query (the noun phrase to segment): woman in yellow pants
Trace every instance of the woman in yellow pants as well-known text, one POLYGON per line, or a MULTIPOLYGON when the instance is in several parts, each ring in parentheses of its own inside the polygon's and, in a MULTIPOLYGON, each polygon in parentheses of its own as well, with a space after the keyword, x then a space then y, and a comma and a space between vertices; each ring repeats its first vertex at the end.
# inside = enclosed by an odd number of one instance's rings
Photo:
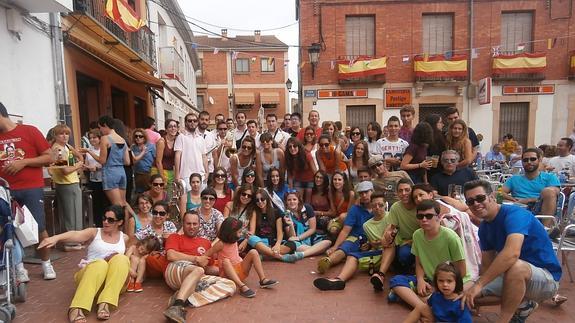
POLYGON ((44 239, 37 248, 51 248, 59 242, 88 242, 87 257, 81 261, 80 267, 84 267, 74 275, 77 288, 69 309, 68 316, 70 323, 83 323, 87 322, 84 312, 90 312, 94 300, 97 295, 98 312, 97 317, 101 320, 107 320, 110 316, 110 306, 117 307, 120 295, 127 279, 129 270, 129 259, 124 255, 128 238, 121 230, 124 220, 124 211, 122 207, 117 205, 112 205, 105 210, 102 228, 90 228, 79 231, 70 231, 44 239))

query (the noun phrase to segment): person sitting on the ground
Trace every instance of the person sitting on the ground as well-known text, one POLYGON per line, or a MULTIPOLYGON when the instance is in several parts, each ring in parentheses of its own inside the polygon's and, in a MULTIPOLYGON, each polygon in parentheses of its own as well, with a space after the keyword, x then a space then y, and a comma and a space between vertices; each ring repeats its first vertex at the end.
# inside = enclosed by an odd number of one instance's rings
POLYGON ((373 217, 364 223, 363 227, 367 240, 361 247, 359 251, 351 252, 347 254, 345 263, 340 273, 333 279, 323 278, 319 278, 314 281, 314 286, 321 290, 339 290, 345 288, 345 282, 352 278, 362 261, 368 261, 368 271, 370 264, 374 269, 381 259, 381 237, 387 225, 385 218, 385 200, 382 194, 371 194, 371 205, 373 217))
POLYGON ((524 175, 518 174, 513 176, 506 181, 503 186, 504 198, 512 201, 527 204, 530 210, 535 214, 541 214, 554 215, 556 212, 556 206, 560 183, 556 175, 552 173, 542 172, 539 168, 541 160, 541 151, 536 148, 529 148, 524 151, 522 158, 522 162, 525 174, 524 175))
POLYGON ((493 295, 497 299, 501 298, 501 312, 499 318, 501 322, 525 322, 526 318, 536 309, 537 303, 547 299, 551 299, 558 291, 562 270, 547 234, 542 224, 532 214, 520 207, 512 205, 497 205, 490 183, 486 181, 479 180, 466 183, 464 187, 466 202, 476 217, 483 219, 479 229, 480 244, 482 251, 482 262, 480 278, 472 286, 464 292, 462 300, 472 309, 475 304, 482 305, 482 301, 493 303, 493 295))
POLYGON ((471 168, 465 167, 457 169, 460 157, 456 151, 452 150, 446 150, 441 155, 442 172, 436 174, 431 178, 430 183, 433 187, 437 189, 438 194, 442 196, 448 196, 449 191, 448 189, 450 185, 458 185, 462 187, 465 182, 477 179, 477 176, 471 168))
POLYGON ((388 225, 382 237, 382 258, 379 271, 373 274, 370 281, 376 291, 382 291, 384 286, 385 275, 393 261, 397 272, 406 272, 414 266, 415 259, 411 252, 411 245, 413 233, 420 227, 416 217, 414 204, 411 195, 413 185, 410 179, 402 178, 397 184, 396 190, 399 201, 394 203, 386 217, 388 225))
POLYGON ((371 156, 368 163, 369 167, 374 175, 372 182, 374 187, 374 192, 383 194, 386 201, 390 208, 398 199, 396 192, 398 181, 403 178, 410 179, 410 178, 407 172, 401 170, 397 171, 388 171, 388 166, 381 155, 374 155, 376 156, 371 156))
POLYGON ((127 279, 130 267, 130 260, 124 255, 128 236, 121 231, 124 225, 124 210, 122 206, 113 205, 105 209, 102 228, 89 228, 79 231, 69 231, 61 234, 46 238, 39 244, 38 249, 54 247, 59 242, 90 242, 87 248, 87 257, 80 262, 80 269, 74 276, 77 287, 68 312, 69 322, 87 322, 84 312, 91 312, 93 302, 98 294, 97 301, 98 307, 97 316, 99 320, 107 320, 110 316, 110 307, 118 307, 119 297, 127 279))
MULTIPOLYGON (((320 274, 324 273, 332 266, 341 263, 350 253, 360 251, 361 245, 367 242, 365 238, 365 233, 363 229, 363 224, 373 216, 369 211, 370 198, 373 191, 373 184, 367 180, 357 185, 357 192, 359 195, 359 201, 358 205, 353 205, 349 210, 344 222, 344 225, 332 247, 326 250, 327 257, 323 257, 318 261, 317 270, 320 274)), ((316 285, 317 288, 322 288, 316 285)))
POLYGON ((485 159, 486 166, 491 167, 495 167, 498 163, 499 165, 504 164, 506 159, 504 154, 501 151, 501 146, 499 143, 495 143, 492 147, 491 151, 490 151, 486 154, 485 159))
POLYGON ((200 217, 195 210, 189 210, 183 216, 183 234, 173 234, 167 239, 165 247, 168 261, 170 262, 164 273, 164 277, 168 286, 177 292, 170 298, 169 307, 162 313, 170 320, 181 323, 186 322, 186 305, 193 307, 199 307, 231 296, 236 292, 236 287, 233 281, 224 278, 203 274, 207 271, 214 274, 218 272, 217 268, 208 268, 209 260, 204 253, 211 248, 211 242, 205 238, 199 237, 200 225, 200 217))
POLYGON ((416 206, 416 216, 421 227, 413 233, 413 241, 411 250, 416 259, 415 275, 397 275, 391 278, 390 283, 390 293, 387 300, 394 301, 398 297, 414 308, 420 307, 426 304, 419 298, 429 296, 433 291, 432 287, 429 282, 433 281, 435 273, 435 269, 438 265, 447 261, 453 262, 463 277, 463 282, 466 283, 469 279, 466 269, 465 259, 465 255, 461 241, 458 235, 451 229, 441 226, 441 211, 440 206, 435 200, 424 200, 416 206))

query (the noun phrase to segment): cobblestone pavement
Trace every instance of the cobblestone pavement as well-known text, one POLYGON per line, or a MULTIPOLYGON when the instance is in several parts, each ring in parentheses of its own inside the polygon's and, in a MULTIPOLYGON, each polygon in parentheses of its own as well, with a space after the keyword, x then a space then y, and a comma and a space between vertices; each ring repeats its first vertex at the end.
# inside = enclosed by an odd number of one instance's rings
MULTIPOLYGON (((321 292, 313 287, 312 282, 318 275, 314 272, 317 258, 309 258, 294 264, 287 264, 270 261, 263 262, 268 278, 278 279, 280 283, 275 289, 267 290, 257 289, 257 277, 253 271, 246 283, 258 292, 256 298, 248 299, 236 295, 231 298, 200 308, 188 310, 187 322, 224 322, 228 319, 239 322, 401 322, 410 310, 401 304, 387 304, 386 294, 373 292, 366 274, 361 273, 348 283, 345 291, 321 292)), ((41 276, 41 269, 39 265, 26 265, 30 273, 31 281, 28 285, 27 302, 17 305, 16 323, 32 322, 66 322, 66 313, 74 291, 73 275, 80 259, 85 253, 79 252, 60 253, 62 257, 53 263, 59 277, 52 281, 42 281, 41 276)), ((166 322, 162 313, 172 292, 161 280, 151 280, 144 283, 144 291, 139 294, 128 294, 121 296, 119 310, 113 312, 109 322, 166 322)), ((541 304, 539 308, 530 318, 529 322, 574 322, 575 308, 571 306, 575 300, 575 292, 565 271, 561 284, 560 292, 571 299, 558 308, 546 303, 541 304)), ((484 307, 481 316, 473 319, 477 322, 496 322, 498 307, 484 307)), ((94 311, 89 316, 89 322, 97 322, 94 311)), ((339 268, 333 268, 328 274, 335 274, 339 268)), ((575 261, 570 261, 572 268, 575 261)))

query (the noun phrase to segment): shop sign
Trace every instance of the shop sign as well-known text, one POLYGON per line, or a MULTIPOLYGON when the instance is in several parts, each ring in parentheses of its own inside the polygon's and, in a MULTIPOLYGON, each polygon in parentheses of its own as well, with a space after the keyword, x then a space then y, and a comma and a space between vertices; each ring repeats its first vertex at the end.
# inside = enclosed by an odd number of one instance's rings
POLYGON ((503 95, 539 95, 554 94, 555 90, 555 85, 526 86, 512 86, 506 85, 508 86, 503 86, 502 93, 503 91, 503 95))
POLYGON ((480 80, 479 79, 478 85, 478 89, 477 93, 479 104, 482 105, 491 103, 491 91, 492 79, 489 77, 487 77, 480 80))
POLYGON ((410 105, 412 101, 411 89, 385 89, 385 104, 386 108, 400 108, 406 105, 410 105))
POLYGON ((347 89, 345 90, 318 90, 318 99, 323 99, 344 98, 367 98, 368 94, 368 89, 347 89))

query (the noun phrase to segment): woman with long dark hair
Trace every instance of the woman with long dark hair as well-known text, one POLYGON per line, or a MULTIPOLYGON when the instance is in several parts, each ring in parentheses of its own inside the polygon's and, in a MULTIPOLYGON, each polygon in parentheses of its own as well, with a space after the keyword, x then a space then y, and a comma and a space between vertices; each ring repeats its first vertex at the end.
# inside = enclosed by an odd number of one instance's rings
POLYGON ((380 154, 378 151, 378 145, 377 141, 382 137, 382 130, 381 126, 378 122, 374 121, 368 123, 367 128, 367 142, 370 155, 375 155, 379 153, 380 154))
POLYGON ((355 144, 360 141, 364 139, 364 134, 363 129, 357 126, 352 126, 351 129, 349 137, 350 141, 350 143, 346 150, 344 152, 345 156, 349 159, 352 156, 354 149, 355 144))
POLYGON ((331 147, 331 139, 326 135, 321 135, 319 142, 319 147, 316 153, 316 157, 319 167, 319 169, 325 171, 328 175, 332 175, 337 170, 345 171, 347 168, 345 161, 346 158, 339 148, 331 147))
MULTIPOLYGON (((441 156, 442 152, 446 150, 446 144, 445 137, 442 132, 443 130, 444 124, 440 115, 436 114, 430 114, 426 116, 424 121, 430 124, 432 128, 433 132, 433 141, 428 148, 427 155, 430 156, 441 156)), ((442 167, 440 162, 438 162, 437 167, 433 167, 428 170, 428 181, 434 175, 442 171, 442 167)))
POLYGON ((332 204, 330 200, 329 187, 330 180, 326 172, 319 170, 314 174, 314 183, 311 195, 311 202, 310 204, 313 208, 316 219, 317 229, 325 233, 327 230, 327 226, 329 222, 334 215, 335 214, 332 208, 332 204))
MULTIPOLYGON (((243 178, 244 170, 247 168, 255 165, 256 155, 256 144, 254 139, 250 136, 246 136, 243 140, 239 150, 237 154, 232 155, 230 158, 230 167, 232 178, 232 182, 235 187, 239 187, 243 182, 243 178)), ((254 176, 255 179, 255 173, 254 176)))
POLYGON ((368 168, 368 162, 370 155, 368 145, 366 141, 360 139, 354 146, 352 157, 349 162, 349 180, 352 185, 357 184, 357 170, 364 168, 368 168))
POLYGON ((294 137, 288 139, 286 147, 286 157, 285 155, 288 182, 289 188, 294 188, 302 193, 306 202, 309 203, 311 199, 311 192, 313 185, 313 179, 314 175, 317 170, 312 156, 296 138, 294 137))
POLYGON ((401 163, 400 168, 408 173, 414 183, 427 183, 427 172, 432 166, 432 161, 426 158, 428 155, 428 147, 433 144, 433 128, 426 122, 420 122, 415 128, 412 135, 411 142, 405 152, 401 163))
MULTIPOLYGON (((232 201, 228 202, 225 207, 223 212, 224 218, 232 217, 241 221, 245 230, 250 229, 250 221, 254 216, 254 198, 255 188, 250 184, 244 183, 238 188, 232 201)), ((240 242, 239 247, 240 251, 243 251, 247 245, 247 239, 240 242)), ((250 231, 251 235, 255 233, 255 231, 250 231)))
POLYGON ((208 182, 208 186, 212 187, 217 193, 217 198, 214 207, 218 210, 223 213, 225 208, 226 204, 233 199, 233 191, 230 189, 228 181, 228 174, 224 167, 216 167, 210 177, 210 179, 208 182))
POLYGON ((265 189, 270 195, 274 201, 274 204, 278 207, 283 210, 284 208, 283 200, 288 190, 288 186, 284 180, 284 176, 281 176, 279 169, 272 167, 269 171, 265 189))
POLYGON ((174 180, 174 169, 175 157, 174 146, 176 138, 178 135, 179 126, 177 121, 172 119, 167 119, 165 122, 165 128, 166 134, 156 142, 156 153, 155 168, 152 169, 152 174, 158 173, 163 179, 163 181, 168 188, 170 188, 174 180))
POLYGON ((328 225, 327 231, 332 237, 336 237, 343 226, 348 210, 354 203, 355 197, 355 193, 346 173, 341 172, 337 172, 333 175, 330 187, 330 201, 332 204, 332 211, 334 209, 333 218, 328 225))
POLYGON ((470 166, 474 159, 474 156, 472 150, 472 145, 470 140, 468 136, 468 128, 465 122, 460 119, 455 120, 449 125, 446 137, 447 145, 448 149, 457 151, 461 156, 458 168, 470 166))

